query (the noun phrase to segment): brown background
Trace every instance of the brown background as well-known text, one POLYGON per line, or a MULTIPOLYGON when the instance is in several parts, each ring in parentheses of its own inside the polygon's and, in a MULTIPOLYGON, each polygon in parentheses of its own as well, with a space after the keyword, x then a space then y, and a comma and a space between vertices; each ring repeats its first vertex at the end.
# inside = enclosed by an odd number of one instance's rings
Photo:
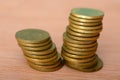
POLYGON ((118 0, 0 0, 0 80, 120 80, 120 29, 120 1, 118 0), (66 26, 67 24, 68 26, 68 17, 71 9, 77 7, 86 7, 99 9, 105 12, 105 16, 103 22, 104 28, 98 41, 99 41, 99 46, 97 52, 97 53, 104 63, 104 67, 99 71, 91 73, 79 72, 81 71, 74 70, 65 66, 61 69, 59 71, 53 72, 40 72, 32 69, 26 64, 26 60, 24 58, 21 50, 18 46, 14 36, 16 31, 26 28, 36 28, 45 30, 49 32, 50 33, 53 40, 56 44, 59 52, 60 52, 62 43, 62 35, 65 30, 66 26))

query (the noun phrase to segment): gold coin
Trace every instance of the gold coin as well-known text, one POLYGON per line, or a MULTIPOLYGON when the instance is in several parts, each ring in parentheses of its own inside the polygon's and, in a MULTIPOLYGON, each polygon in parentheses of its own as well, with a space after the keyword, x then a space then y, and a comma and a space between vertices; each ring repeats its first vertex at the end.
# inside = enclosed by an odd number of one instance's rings
POLYGON ((29 63, 30 67, 36 70, 42 71, 45 72, 50 72, 55 71, 61 68, 62 68, 63 64, 62 61, 58 61, 60 62, 56 62, 58 63, 54 65, 49 66, 51 67, 47 66, 49 67, 36 65, 29 63))
POLYGON ((70 29, 76 32, 81 33, 85 33, 90 35, 91 34, 95 35, 96 34, 100 33, 102 31, 102 27, 101 29, 93 30, 86 30, 80 29, 69 27, 70 29))
POLYGON ((53 45, 48 49, 43 51, 34 51, 24 50, 23 48, 23 52, 24 52, 31 55, 47 55, 53 53, 55 50, 56 52, 56 49, 55 44, 51 44, 53 45))
POLYGON ((66 29, 67 33, 68 33, 75 36, 82 37, 90 37, 99 36, 99 32, 98 34, 92 34, 84 33, 76 32, 70 29, 73 28, 69 26, 68 28, 67 26, 67 31, 66 29))
POLYGON ((97 45, 92 47, 86 48, 81 48, 73 47, 63 44, 63 48, 64 46, 71 50, 76 51, 81 51, 79 52, 88 51, 94 51, 92 50, 96 51, 97 49, 97 45))
POLYGON ((62 46, 62 49, 66 51, 67 52, 72 53, 70 54, 80 55, 84 55, 82 56, 93 54, 95 54, 96 51, 95 50, 91 51, 75 51, 74 49, 74 51, 65 47, 66 46, 62 46))
POLYGON ((76 17, 72 15, 70 15, 69 19, 72 19, 79 22, 89 22, 87 23, 92 22, 101 22, 102 20, 102 18, 98 19, 85 19, 76 17))
POLYGON ((95 26, 103 24, 101 23, 103 22, 91 23, 80 22, 74 21, 76 20, 69 19, 69 23, 71 26, 71 22, 73 24, 85 26, 95 26))
POLYGON ((34 63, 34 62, 38 63, 42 62, 40 63, 46 63, 50 61, 52 61, 58 59, 58 55, 56 55, 50 58, 44 59, 36 59, 26 56, 24 57, 28 60, 27 61, 34 63))
POLYGON ((70 26, 73 28, 79 29, 82 30, 80 29, 85 30, 98 30, 102 29, 102 23, 101 25, 93 26, 83 26, 70 23, 69 27, 70 26))
POLYGON ((78 44, 91 44, 95 42, 96 42, 96 40, 94 41, 90 40, 92 41, 85 41, 81 40, 83 41, 73 39, 68 37, 65 32, 63 35, 63 40, 71 43, 78 44))
POLYGON ((96 56, 95 54, 94 56, 89 58, 79 59, 71 58, 69 57, 64 54, 62 54, 62 56, 65 60, 71 62, 69 61, 74 62, 81 63, 85 62, 83 63, 88 62, 95 60, 96 56))
POLYGON ((30 47, 38 47, 47 45, 53 42, 51 40, 50 38, 48 41, 40 43, 34 43, 30 44, 30 43, 19 42, 17 43, 23 46, 30 47))
POLYGON ((71 14, 79 18, 88 19, 99 19, 103 18, 104 14, 102 11, 94 9, 88 8, 75 8, 71 10, 71 14))
POLYGON ((68 52, 67 52, 64 50, 63 49, 61 53, 66 55, 67 56, 71 58, 79 59, 84 58, 89 58, 95 55, 95 54, 83 55, 78 55, 72 54, 68 52))
POLYGON ((59 61, 57 60, 62 60, 60 57, 52 61, 44 62, 32 62, 27 60, 27 61, 36 65, 46 66, 55 64, 55 63, 59 61))
POLYGON ((27 56, 31 58, 38 59, 45 59, 50 58, 56 55, 57 55, 57 51, 54 51, 53 53, 45 55, 32 55, 28 53, 23 52, 25 56, 27 56))
POLYGON ((89 37, 85 38, 87 37, 77 37, 72 35, 68 33, 67 32, 67 36, 70 38, 75 39, 73 40, 84 41, 92 41, 90 40, 95 41, 99 38, 99 36, 89 37))
POLYGON ((88 68, 83 68, 79 67, 79 64, 78 66, 73 64, 74 63, 66 63, 66 65, 74 69, 85 72, 90 72, 97 71, 101 69, 103 65, 103 62, 98 58, 96 66, 95 64, 94 67, 88 68))
POLYGON ((38 29, 23 29, 25 30, 21 30, 17 32, 15 36, 17 40, 25 43, 41 43, 49 39, 50 39, 49 33, 45 31, 38 29))
POLYGON ((90 44, 86 44, 88 45, 84 44, 85 45, 81 44, 76 44, 65 41, 64 40, 64 44, 72 47, 83 48, 87 48, 92 47, 98 45, 98 43, 97 42, 90 44))
POLYGON ((38 51, 43 50, 41 51, 49 49, 52 45, 52 43, 49 44, 45 46, 37 47, 29 47, 23 46, 19 44, 22 49, 33 51, 38 51))
POLYGON ((92 61, 84 63, 73 62, 65 61, 66 65, 67 64, 75 65, 76 67, 83 68, 90 68, 97 64, 98 60, 96 56, 96 59, 92 61))

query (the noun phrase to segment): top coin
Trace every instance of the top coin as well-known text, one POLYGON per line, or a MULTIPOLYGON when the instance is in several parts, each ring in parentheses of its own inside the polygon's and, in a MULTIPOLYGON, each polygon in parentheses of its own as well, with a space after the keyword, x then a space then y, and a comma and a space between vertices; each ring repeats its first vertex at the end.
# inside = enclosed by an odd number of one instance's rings
POLYGON ((88 19, 96 19, 103 18, 104 14, 102 11, 94 9, 88 8, 75 8, 71 10, 71 14, 76 17, 88 19))
POLYGON ((23 29, 25 30, 21 30, 15 33, 17 34, 15 36, 17 40, 22 42, 29 43, 38 43, 43 42, 49 39, 50 37, 48 32, 42 30, 36 29, 23 29))

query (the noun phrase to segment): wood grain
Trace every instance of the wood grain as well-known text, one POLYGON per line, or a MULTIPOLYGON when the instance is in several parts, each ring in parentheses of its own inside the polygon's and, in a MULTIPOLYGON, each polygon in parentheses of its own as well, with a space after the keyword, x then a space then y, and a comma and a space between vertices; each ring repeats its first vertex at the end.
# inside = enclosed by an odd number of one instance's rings
POLYGON ((120 80, 120 36, 119 38, 120 30, 120 1, 118 0, 66 0, 16 0, 0 0, 0 80, 120 80), (77 7, 86 7, 99 9, 105 12, 105 16, 103 22, 104 28, 98 41, 99 42, 99 46, 97 52, 97 53, 104 63, 104 67, 99 71, 91 73, 79 72, 81 71, 74 70, 65 66, 61 69, 59 71, 51 72, 40 72, 32 69, 28 66, 20 48, 18 46, 14 36, 15 36, 16 31, 26 28, 35 28, 42 29, 48 31, 51 35, 52 39, 56 44, 59 52, 60 52, 62 43, 62 35, 65 30, 65 29, 68 24, 68 17, 71 9, 77 7))

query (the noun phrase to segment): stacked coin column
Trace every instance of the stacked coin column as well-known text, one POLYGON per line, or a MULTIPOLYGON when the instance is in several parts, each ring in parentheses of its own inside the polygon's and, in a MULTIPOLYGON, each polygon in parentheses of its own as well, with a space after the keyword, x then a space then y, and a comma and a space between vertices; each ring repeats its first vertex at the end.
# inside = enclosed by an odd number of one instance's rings
POLYGON ((37 29, 23 29, 25 30, 18 31, 16 34, 16 38, 19 45, 22 49, 25 57, 27 60, 29 65, 34 69, 47 72, 52 71, 54 71, 60 69, 62 66, 62 61, 59 55, 58 54, 54 43, 52 43, 51 39, 48 33, 45 31, 37 29))
POLYGON ((98 43, 97 44, 97 40, 99 37, 100 33, 102 29, 102 21, 104 14, 103 12, 98 10, 86 8, 74 8, 76 9, 72 9, 71 12, 69 19, 69 24, 66 29, 66 31, 63 35, 64 45, 63 43, 62 50, 62 57, 64 58, 66 65, 70 67, 78 70, 83 71, 89 72, 98 70, 102 67, 103 63, 102 62, 95 53, 97 49, 98 43))

